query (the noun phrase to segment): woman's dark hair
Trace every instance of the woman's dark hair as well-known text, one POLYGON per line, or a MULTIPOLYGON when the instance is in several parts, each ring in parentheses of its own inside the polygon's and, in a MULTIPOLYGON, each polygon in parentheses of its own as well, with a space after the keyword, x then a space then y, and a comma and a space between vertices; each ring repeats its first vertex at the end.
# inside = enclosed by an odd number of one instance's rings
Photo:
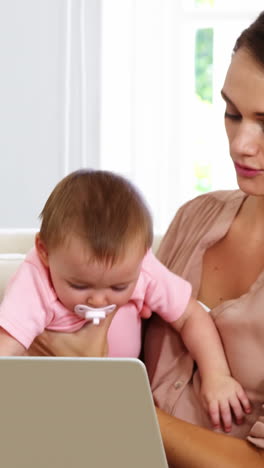
POLYGON ((260 65, 264 66, 264 11, 259 14, 259 15, 255 21, 247 28, 242 32, 236 41, 233 51, 235 52, 242 47, 246 49, 251 55, 260 65))

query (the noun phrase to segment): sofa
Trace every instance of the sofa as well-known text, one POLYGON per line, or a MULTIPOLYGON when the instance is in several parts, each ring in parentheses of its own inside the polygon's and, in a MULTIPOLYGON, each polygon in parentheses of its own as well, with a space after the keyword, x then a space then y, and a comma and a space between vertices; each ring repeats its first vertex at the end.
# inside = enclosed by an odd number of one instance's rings
MULTIPOLYGON (((36 229, 0 229, 0 302, 1 302, 6 285, 10 278, 15 272, 20 264, 23 260, 27 252, 31 249, 34 244, 34 240, 36 229)), ((161 239, 161 235, 155 235, 153 245, 153 251, 156 252, 161 239)))

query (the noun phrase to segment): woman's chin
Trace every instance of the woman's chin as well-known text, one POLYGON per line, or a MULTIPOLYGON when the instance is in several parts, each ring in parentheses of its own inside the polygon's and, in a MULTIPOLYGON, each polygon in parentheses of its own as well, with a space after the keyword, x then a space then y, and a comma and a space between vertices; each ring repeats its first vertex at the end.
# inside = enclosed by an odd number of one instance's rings
POLYGON ((248 195, 257 196, 263 196, 264 198, 264 175, 260 177, 250 178, 240 177, 242 176, 237 175, 237 181, 239 189, 243 192, 248 195))

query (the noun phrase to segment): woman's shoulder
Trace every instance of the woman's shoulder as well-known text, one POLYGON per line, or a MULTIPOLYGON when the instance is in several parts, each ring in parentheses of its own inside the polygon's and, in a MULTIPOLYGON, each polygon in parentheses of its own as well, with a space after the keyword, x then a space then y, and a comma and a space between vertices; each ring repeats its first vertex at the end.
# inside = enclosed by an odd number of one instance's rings
POLYGON ((210 222, 219 217, 219 215, 224 213, 224 217, 228 219, 228 218, 233 216, 233 213, 241 204, 245 194, 239 190, 223 190, 219 191, 209 192, 208 193, 200 195, 187 202, 183 205, 180 208, 177 212, 172 224, 177 223, 184 224, 189 223, 202 224, 206 221, 210 222))
POLYGON ((218 191, 208 192, 204 194, 200 195, 185 203, 180 209, 182 211, 187 211, 195 210, 199 207, 203 207, 207 205, 214 206, 222 207, 226 205, 232 204, 241 200, 245 197, 245 194, 239 190, 220 190, 218 191))
POLYGON ((171 252, 183 250, 186 251, 186 245, 191 251, 209 232, 214 236, 218 236, 218 233, 223 231, 224 227, 228 227, 235 215, 245 196, 245 194, 238 190, 224 190, 211 192, 201 195, 187 202, 178 210, 169 227, 165 235, 158 251, 158 255, 164 262, 165 252, 171 252))

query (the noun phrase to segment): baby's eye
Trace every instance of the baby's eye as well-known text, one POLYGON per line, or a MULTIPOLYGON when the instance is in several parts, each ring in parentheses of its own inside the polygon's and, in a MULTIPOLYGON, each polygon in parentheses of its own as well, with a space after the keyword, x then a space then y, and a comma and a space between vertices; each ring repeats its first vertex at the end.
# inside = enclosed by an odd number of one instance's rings
POLYGON ((263 132, 264 130, 264 120, 258 120, 258 122, 262 130, 263 132))
POLYGON ((81 285, 70 283, 69 282, 69 286, 73 289, 80 290, 84 290, 88 288, 89 287, 85 285, 81 285))
POLYGON ((114 291, 119 292, 123 291, 127 289, 128 285, 114 285, 116 286, 111 286, 111 289, 114 291))

